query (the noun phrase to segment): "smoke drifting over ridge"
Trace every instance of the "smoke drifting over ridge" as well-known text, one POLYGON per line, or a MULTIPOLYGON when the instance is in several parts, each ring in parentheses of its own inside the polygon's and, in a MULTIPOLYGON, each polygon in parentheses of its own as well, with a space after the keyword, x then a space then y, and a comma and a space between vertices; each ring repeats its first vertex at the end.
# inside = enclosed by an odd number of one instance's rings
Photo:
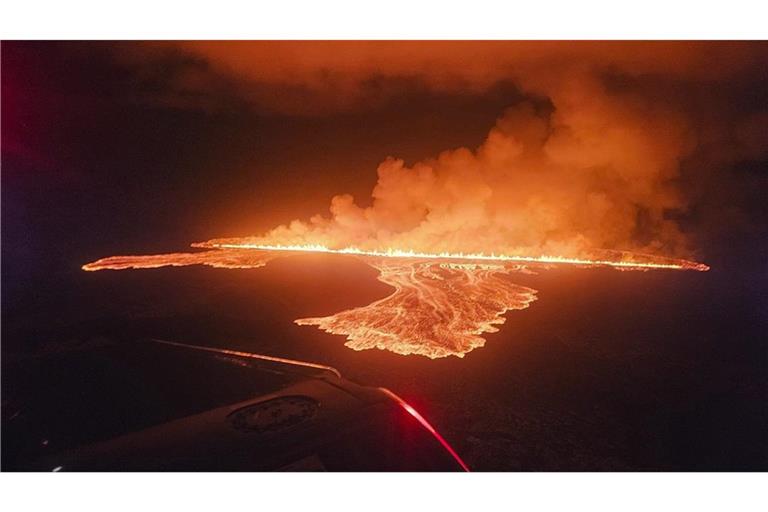
MULTIPOLYGON (((690 204, 679 183, 681 162, 695 155, 708 155, 702 165, 725 165, 743 158, 764 158, 768 118, 765 111, 739 111, 730 105, 739 93, 739 78, 766 63, 765 45, 731 43, 383 42, 331 42, 213 43, 195 42, 174 46, 206 63, 208 71, 232 77, 241 95, 259 107, 292 113, 363 108, 397 92, 387 80, 406 77, 434 90, 480 91, 502 80, 515 82, 528 99, 509 105, 480 147, 449 149, 430 159, 407 165, 395 155, 381 163, 370 201, 342 193, 331 200, 330 214, 294 221, 253 239, 254 244, 322 244, 330 247, 391 248, 431 251, 581 255, 595 249, 618 249, 688 257, 692 248, 675 220, 690 204)), ((188 77, 178 80, 183 87, 196 83, 188 77)))

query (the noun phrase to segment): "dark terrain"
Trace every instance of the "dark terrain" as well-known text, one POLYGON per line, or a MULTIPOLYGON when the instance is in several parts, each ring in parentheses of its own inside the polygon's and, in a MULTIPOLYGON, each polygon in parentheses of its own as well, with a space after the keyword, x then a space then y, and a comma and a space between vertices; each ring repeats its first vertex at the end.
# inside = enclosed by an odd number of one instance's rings
MULTIPOLYGON (((730 275, 716 268, 709 272, 622 272, 604 269, 558 269, 514 277, 516 282, 539 289, 539 299, 527 310, 509 313, 501 332, 487 336, 487 344, 464 357, 434 360, 373 350, 356 352, 343 346, 343 338, 291 323, 297 317, 326 314, 366 303, 389 292, 387 286, 375 281, 375 271, 351 257, 299 256, 275 260, 263 269, 249 270, 192 268, 86 273, 72 267, 53 292, 28 294, 28 302, 3 311, 3 403, 21 411, 38 409, 53 395, 60 411, 33 432, 65 445, 85 436, 74 427, 82 420, 95 440, 126 429, 110 417, 77 420, 89 411, 88 400, 125 400, 118 389, 101 388, 98 383, 132 378, 109 353, 115 344, 130 363, 132 340, 150 336, 315 361, 335 366, 347 377, 364 384, 386 386, 402 395, 430 418, 475 470, 765 470, 768 459, 768 403, 766 399, 765 298, 761 284, 740 273, 730 275), (67 380, 89 382, 94 396, 66 396, 67 380)), ((210 398, 217 379, 196 366, 186 368, 183 353, 155 368, 189 382, 188 403, 169 405, 165 415, 188 414, 211 406, 210 398)), ((234 402, 243 398, 224 374, 215 400, 234 402)), ((134 397, 127 413, 150 423, 152 418, 134 397)), ((4 453, 13 453, 13 444, 36 442, 3 435, 4 453)), ((162 390, 145 389, 149 402, 162 404, 162 390)))

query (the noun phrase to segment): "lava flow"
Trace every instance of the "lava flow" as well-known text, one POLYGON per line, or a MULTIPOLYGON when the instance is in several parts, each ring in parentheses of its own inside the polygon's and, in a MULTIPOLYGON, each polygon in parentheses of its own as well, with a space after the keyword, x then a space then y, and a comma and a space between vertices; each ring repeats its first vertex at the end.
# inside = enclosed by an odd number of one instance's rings
POLYGON ((166 266, 207 265, 213 267, 235 269, 262 267, 275 258, 289 254, 314 252, 353 255, 379 271, 378 279, 394 288, 393 293, 368 305, 344 311, 325 317, 303 318, 295 321, 298 325, 315 325, 329 333, 346 335, 346 346, 356 350, 376 348, 404 355, 415 354, 433 358, 463 355, 485 344, 482 333, 497 332, 497 325, 505 323, 504 312, 526 308, 537 298, 535 290, 512 283, 508 276, 514 272, 525 272, 530 266, 551 267, 556 265, 607 266, 623 270, 709 270, 707 265, 684 260, 618 253, 608 253, 596 259, 545 256, 533 257, 520 256, 452 253, 428 254, 403 250, 367 251, 353 248, 333 249, 322 246, 257 245, 245 242, 215 240, 192 245, 210 250, 193 253, 178 253, 138 256, 117 256, 101 259, 83 266, 86 271, 155 268, 166 266))
POLYGON ((278 255, 264 252, 232 249, 224 250, 214 250, 191 253, 175 253, 152 255, 124 256, 116 256, 100 259, 82 266, 82 270, 89 271, 106 270, 149 269, 170 266, 174 267, 196 265, 204 265, 216 268, 241 269, 250 268, 259 268, 278 255))
POLYGON ((404 355, 415 354, 436 358, 452 355, 462 357, 468 352, 486 344, 480 333, 499 331, 495 326, 505 322, 503 315, 507 310, 526 308, 535 298, 536 290, 513 284, 505 276, 513 270, 502 266, 438 263, 427 261, 389 260, 382 258, 368 261, 369 265, 380 271, 379 280, 395 288, 395 292, 387 297, 363 307, 356 308, 325 317, 300 319, 295 321, 298 325, 315 325, 330 333, 347 335, 347 346, 356 350, 378 348, 404 355))

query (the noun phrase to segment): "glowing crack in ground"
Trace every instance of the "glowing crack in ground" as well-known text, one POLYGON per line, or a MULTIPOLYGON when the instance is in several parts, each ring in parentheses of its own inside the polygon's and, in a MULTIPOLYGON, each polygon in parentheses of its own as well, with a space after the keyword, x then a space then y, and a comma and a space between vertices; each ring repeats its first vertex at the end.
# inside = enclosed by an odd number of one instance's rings
POLYGON ((353 255, 379 271, 378 279, 394 288, 394 293, 370 304, 323 317, 303 318, 294 321, 299 325, 314 325, 327 332, 347 336, 346 346, 355 350, 376 348, 404 355, 414 354, 434 358, 463 355, 485 344, 482 334, 496 332, 507 311, 527 308, 536 298, 536 290, 512 283, 508 275, 517 272, 529 272, 528 266, 574 265, 583 267, 607 266, 623 270, 708 270, 707 265, 683 260, 616 253, 597 259, 578 259, 546 256, 542 257, 448 254, 426 254, 407 251, 362 251, 354 249, 333 250, 318 246, 294 247, 205 242, 192 245, 210 249, 202 252, 133 256, 112 256, 82 266, 86 271, 155 268, 167 266, 205 265, 232 269, 259 268, 278 257, 296 253, 315 252, 353 255))

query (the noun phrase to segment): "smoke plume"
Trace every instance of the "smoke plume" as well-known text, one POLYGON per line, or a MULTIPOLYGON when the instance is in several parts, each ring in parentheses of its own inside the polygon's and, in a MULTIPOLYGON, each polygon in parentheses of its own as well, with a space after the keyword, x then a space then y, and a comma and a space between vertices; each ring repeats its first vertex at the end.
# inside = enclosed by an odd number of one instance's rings
POLYGON ((674 186, 679 162, 691 146, 684 118, 633 98, 611 96, 598 82, 583 76, 564 80, 548 91, 550 106, 524 101, 504 111, 480 147, 448 150, 428 160, 408 166, 400 158, 388 158, 377 167, 378 181, 371 194, 372 204, 362 208, 351 195, 339 194, 331 200, 330 215, 317 215, 306 221, 296 220, 253 239, 255 243, 291 244, 320 244, 332 247, 352 246, 366 249, 401 248, 435 252, 490 252, 576 255, 593 249, 614 249, 684 254, 685 242, 675 223, 664 216, 669 211, 686 207, 674 186))
MULTIPOLYGON (((554 254, 574 256, 603 248, 690 257, 692 246, 676 221, 689 208, 691 197, 680 187, 682 162, 698 162, 703 174, 712 161, 720 168, 744 158, 764 158, 768 128, 766 109, 734 109, 734 100, 741 95, 739 80, 767 62, 765 46, 757 44, 685 42, 681 43, 450 42, 321 42, 217 43, 195 42, 173 46, 203 62, 207 71, 230 77, 243 96, 258 106, 295 114, 364 107, 397 93, 386 79, 406 77, 434 90, 481 91, 503 80, 515 82, 526 99, 516 100, 502 113, 480 147, 449 149, 429 159, 409 164, 393 155, 377 167, 378 180, 368 199, 342 193, 332 198, 328 213, 288 223, 250 240, 265 244, 320 244, 335 248, 351 246, 369 250, 392 248, 431 252, 501 252, 511 254, 554 254)), ((192 88, 200 79, 181 76, 176 85, 192 88)))

